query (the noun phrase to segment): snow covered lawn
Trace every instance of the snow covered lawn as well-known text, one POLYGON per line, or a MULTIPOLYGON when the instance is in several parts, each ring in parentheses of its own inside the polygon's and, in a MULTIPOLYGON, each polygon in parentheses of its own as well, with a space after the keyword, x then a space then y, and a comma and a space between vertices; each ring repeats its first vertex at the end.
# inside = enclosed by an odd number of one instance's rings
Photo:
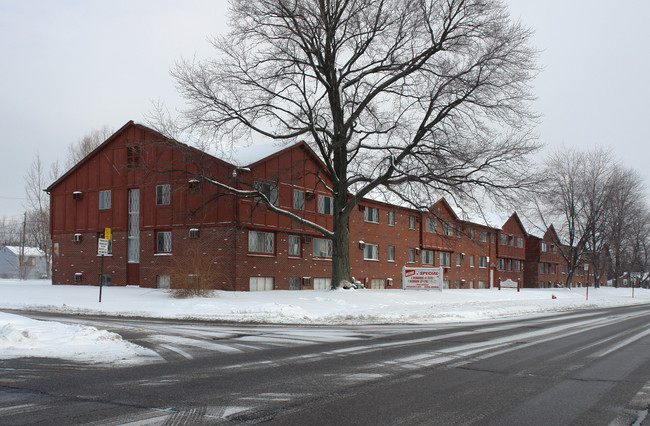
MULTIPOLYGON (((523 289, 520 293, 513 289, 425 291, 379 290, 234 292, 217 291, 209 298, 174 299, 165 290, 130 287, 104 287, 102 301, 98 302, 99 288, 91 286, 54 286, 46 281, 0 280, 0 309, 32 309, 51 312, 80 313, 167 318, 185 318, 243 322, 287 323, 306 324, 431 323, 473 321, 533 315, 570 310, 638 304, 650 304, 650 290, 636 289, 634 299, 631 289, 590 288, 588 301, 584 289, 523 289)), ((124 341, 116 334, 87 327, 31 320, 20 316, 0 313, 0 358, 24 356, 56 357, 86 361, 134 362, 154 355, 145 349, 124 341)))

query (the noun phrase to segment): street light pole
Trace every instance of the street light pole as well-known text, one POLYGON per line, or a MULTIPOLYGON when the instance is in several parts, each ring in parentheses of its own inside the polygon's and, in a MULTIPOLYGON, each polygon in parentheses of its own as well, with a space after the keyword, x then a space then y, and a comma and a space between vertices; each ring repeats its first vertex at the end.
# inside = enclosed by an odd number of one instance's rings
POLYGON ((583 266, 585 274, 586 290, 586 300, 588 300, 589 281, 588 274, 589 268, 589 264, 585 262, 583 266))

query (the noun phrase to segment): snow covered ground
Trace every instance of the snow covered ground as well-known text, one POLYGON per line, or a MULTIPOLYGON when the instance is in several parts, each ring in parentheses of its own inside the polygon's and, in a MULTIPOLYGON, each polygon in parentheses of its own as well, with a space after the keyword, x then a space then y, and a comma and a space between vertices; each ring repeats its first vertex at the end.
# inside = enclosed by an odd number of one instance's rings
MULTIPOLYGON (((519 293, 515 289, 422 291, 379 290, 233 292, 214 292, 212 297, 202 298, 175 299, 165 290, 130 287, 107 287, 103 288, 102 303, 98 302, 99 288, 91 286, 54 286, 46 281, 0 280, 0 309, 32 309, 51 312, 80 313, 167 318, 185 318, 245 322, 313 324, 424 323, 462 322, 535 315, 571 310, 639 304, 650 304, 650 290, 636 289, 632 298, 632 289, 590 288, 588 301, 585 289, 524 289, 519 293)), ((124 341, 118 335, 90 327, 33 320, 0 312, 0 359, 24 356, 56 357, 89 362, 100 362, 117 359, 125 363, 156 356, 145 349, 124 341)))

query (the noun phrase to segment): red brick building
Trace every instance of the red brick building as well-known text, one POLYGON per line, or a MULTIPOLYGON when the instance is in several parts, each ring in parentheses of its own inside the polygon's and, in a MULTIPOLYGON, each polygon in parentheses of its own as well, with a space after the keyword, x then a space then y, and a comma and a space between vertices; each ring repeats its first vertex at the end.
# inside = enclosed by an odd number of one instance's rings
MULTIPOLYGON (((48 188, 51 199, 51 229, 53 244, 53 284, 99 284, 100 258, 97 254, 97 244, 106 227, 112 229, 110 253, 104 257, 104 282, 113 285, 139 285, 145 287, 174 287, 170 271, 208 257, 216 286, 234 290, 311 289, 328 288, 331 269, 331 242, 320 234, 294 220, 270 211, 254 197, 237 197, 198 176, 209 176, 237 190, 258 190, 277 206, 329 229, 332 225, 332 198, 325 188, 332 183, 322 162, 304 141, 265 155, 255 146, 260 158, 250 161, 226 161, 173 141, 142 125, 129 122, 48 188)), ((401 288, 402 266, 443 266, 445 288, 491 288, 505 279, 523 283, 528 235, 515 212, 500 229, 460 219, 444 198, 436 202, 425 212, 367 199, 362 200, 350 218, 350 260, 353 277, 370 288, 401 288)))

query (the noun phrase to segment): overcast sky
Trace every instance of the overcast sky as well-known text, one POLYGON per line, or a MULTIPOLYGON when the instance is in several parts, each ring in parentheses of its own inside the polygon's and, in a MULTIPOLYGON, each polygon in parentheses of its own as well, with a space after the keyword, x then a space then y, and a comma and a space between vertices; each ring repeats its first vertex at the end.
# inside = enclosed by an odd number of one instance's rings
MULTIPOLYGON (((65 157, 67 146, 92 130, 107 126, 116 131, 129 120, 141 121, 152 108, 152 101, 160 100, 172 107, 182 106, 168 71, 180 57, 208 57, 211 52, 207 37, 227 30, 226 0, 127 0, 0 0, 0 140, 3 148, 0 157, 0 216, 20 217, 24 208, 24 176, 37 152, 47 164, 65 157)), ((647 23, 650 12, 650 0, 597 1, 575 0, 507 0, 512 16, 535 30, 534 45, 542 51, 539 62, 544 69, 534 84, 538 99, 534 106, 543 117, 537 133, 548 149, 564 146, 589 147, 600 146, 611 148, 617 159, 638 170, 650 187, 650 142, 647 127, 650 104, 648 73, 650 66, 650 27, 647 23)))

